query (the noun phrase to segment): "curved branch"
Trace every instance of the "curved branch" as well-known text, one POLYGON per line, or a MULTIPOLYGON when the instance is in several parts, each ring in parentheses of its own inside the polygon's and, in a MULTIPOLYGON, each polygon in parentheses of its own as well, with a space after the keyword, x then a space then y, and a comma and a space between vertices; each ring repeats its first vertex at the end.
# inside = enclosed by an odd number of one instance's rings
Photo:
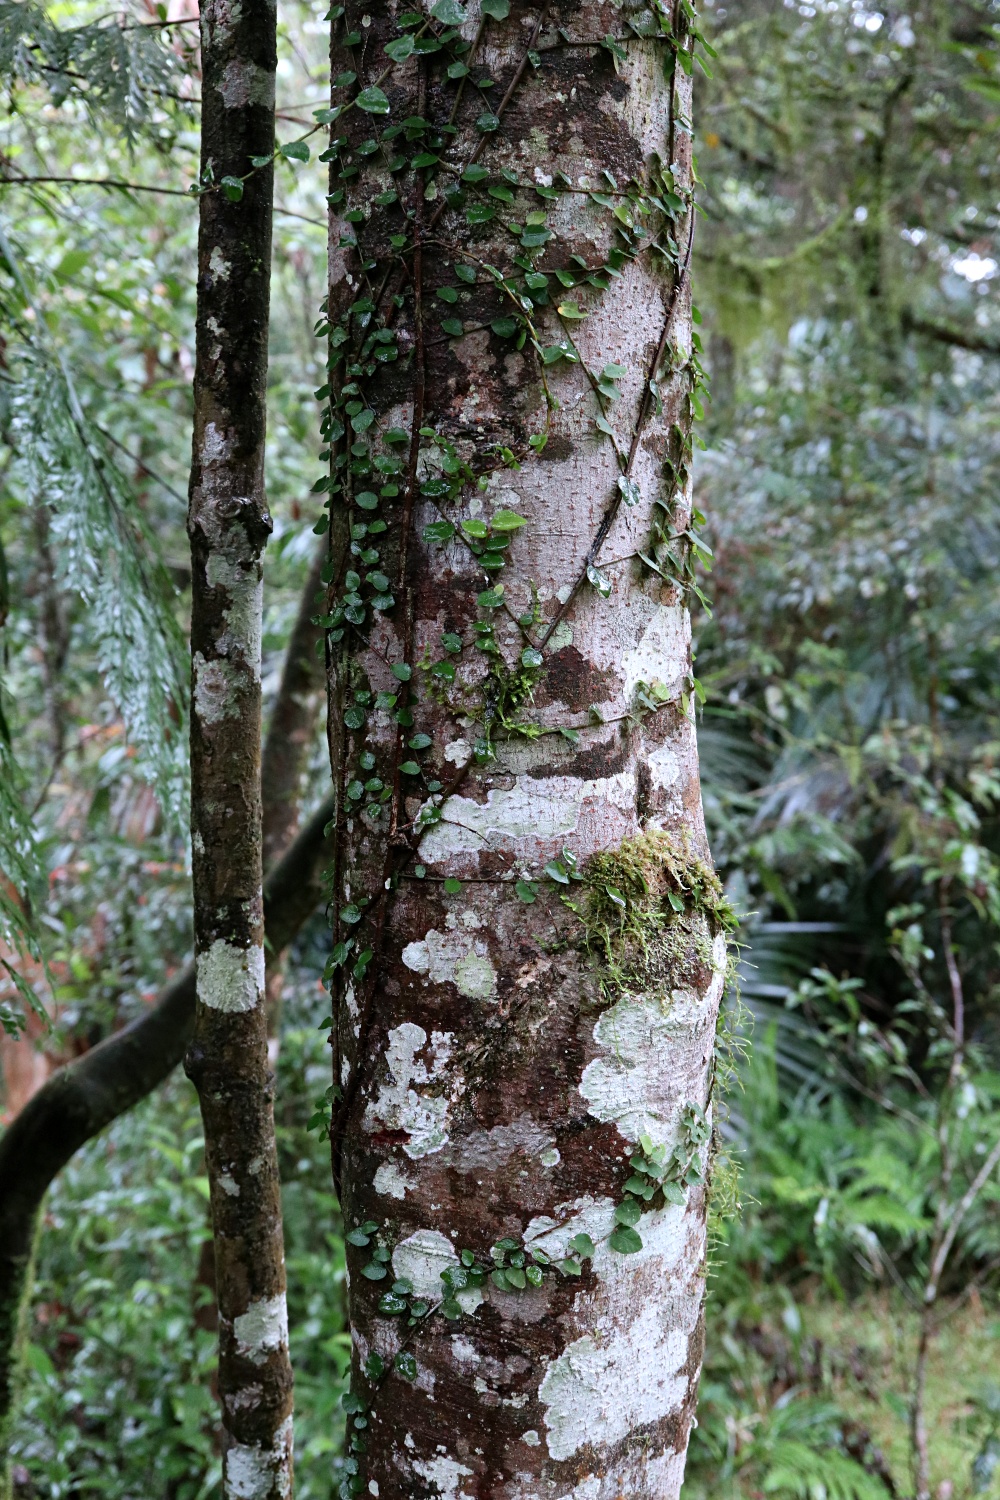
POLYGON ((901 320, 904 333, 915 333, 947 345, 986 355, 1000 356, 1000 336, 988 334, 974 328, 966 328, 920 316, 909 310, 904 310, 901 320))

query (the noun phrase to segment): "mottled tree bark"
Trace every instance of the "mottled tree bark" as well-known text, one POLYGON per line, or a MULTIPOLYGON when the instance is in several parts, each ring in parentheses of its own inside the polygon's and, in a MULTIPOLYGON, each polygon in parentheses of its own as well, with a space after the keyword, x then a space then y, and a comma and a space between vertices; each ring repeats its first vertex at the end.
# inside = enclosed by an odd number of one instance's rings
POLYGON ((689 6, 633 13, 599 1, 457 10, 445 0, 420 32, 443 49, 405 58, 395 8, 348 4, 332 69, 359 73, 352 91, 382 89, 390 116, 369 91, 333 125, 331 276, 331 537, 340 568, 330 591, 330 745, 339 800, 337 867, 336 963, 334 1164, 348 1228, 355 1406, 363 1406, 342 1494, 506 1500, 674 1500, 680 1490, 701 1362, 709 1093, 728 921, 708 864, 691 705, 689 436, 694 362, 688 277, 692 242, 690 129, 689 6), (667 1193, 637 1207, 631 1156, 658 1152, 679 1163, 667 1193), (459 1252, 497 1271, 462 1289, 459 1252), (640 1245, 616 1232, 616 1212, 637 1213, 640 1245), (365 142, 405 121, 379 152, 365 142))
POLYGON ((262 554, 271 525, 263 489, 272 189, 272 167, 252 167, 252 158, 269 158, 274 143, 275 9, 264 0, 230 6, 229 0, 210 1, 202 10, 202 179, 223 185, 200 199, 194 441, 188 524, 192 561, 192 683, 191 744, 193 883, 197 991, 194 1035, 185 1063, 201 1103, 212 1211, 220 1324, 219 1373, 225 1494, 262 1500, 290 1494, 292 1479, 292 1378, 288 1352, 281 1208, 264 994, 260 737, 261 695, 262 554), (240 194, 226 179, 244 181, 240 194))

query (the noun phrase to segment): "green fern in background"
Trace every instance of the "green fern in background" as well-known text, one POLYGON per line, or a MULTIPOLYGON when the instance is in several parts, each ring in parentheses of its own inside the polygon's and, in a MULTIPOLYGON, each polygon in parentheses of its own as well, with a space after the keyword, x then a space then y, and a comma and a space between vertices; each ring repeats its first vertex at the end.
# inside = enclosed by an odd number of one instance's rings
POLYGON ((0 0, 0 76, 10 85, 43 87, 57 106, 71 98, 80 101, 91 121, 109 120, 133 143, 139 127, 148 121, 157 97, 167 91, 176 70, 176 60, 162 42, 162 34, 154 24, 106 19, 73 27, 55 25, 44 8, 30 0, 0 0))

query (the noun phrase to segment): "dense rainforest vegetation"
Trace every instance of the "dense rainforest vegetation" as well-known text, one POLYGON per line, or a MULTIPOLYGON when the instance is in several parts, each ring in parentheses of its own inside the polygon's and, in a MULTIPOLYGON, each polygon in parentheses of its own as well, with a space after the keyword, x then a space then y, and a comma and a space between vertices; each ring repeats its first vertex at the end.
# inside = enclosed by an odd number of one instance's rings
MULTIPOLYGON (((694 485, 710 553, 694 623, 704 804, 715 862, 741 920, 739 978, 727 998, 722 1143, 715 1165, 705 1367, 685 1494, 849 1499, 1000 1494, 1000 1380, 995 1373, 1000 1253, 1000 840, 1000 616, 999 7, 984 0, 912 0, 879 8, 863 0, 705 2, 700 23, 715 54, 695 80, 699 213, 692 262, 708 381, 694 485)), ((3 820, 3 1072, 8 1119, 51 1070, 137 1016, 190 954, 191 902, 186 846, 185 635, 190 582, 184 525, 192 407, 199 79, 191 16, 182 3, 110 17, 91 4, 0 3, 0 334, 0 627, 0 816, 3 820)), ((76 1155, 47 1198, 11 1453, 15 1495, 205 1498, 220 1494, 213 1371, 216 1320, 201 1126, 194 1091, 181 1073, 76 1155)), ((266 553, 264 720, 280 695, 284 656, 323 527, 315 485, 325 353, 314 332, 325 288, 326 186, 314 113, 327 105, 327 5, 280 5, 267 466, 273 533, 266 553)), ((328 922, 319 909, 269 983, 296 1407, 296 1480, 300 1496, 327 1500, 344 1479, 345 1251, 325 1139, 328 922)), ((303 671, 294 823, 322 802, 328 787, 318 676, 303 671)))

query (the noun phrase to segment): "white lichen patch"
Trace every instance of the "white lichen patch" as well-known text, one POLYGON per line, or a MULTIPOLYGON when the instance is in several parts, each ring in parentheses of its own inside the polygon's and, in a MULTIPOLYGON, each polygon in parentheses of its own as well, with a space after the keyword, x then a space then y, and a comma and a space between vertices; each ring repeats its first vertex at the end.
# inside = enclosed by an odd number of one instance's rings
POLYGON ((432 928, 422 940, 409 943, 402 952, 403 962, 411 971, 426 976, 431 983, 454 983, 461 994, 471 999, 486 1001, 494 998, 496 990, 496 973, 489 959, 486 941, 469 937, 467 931, 460 933, 455 931, 441 932, 432 928))
POLYGON ((450 763, 457 766, 465 765, 471 757, 473 746, 462 737, 449 743, 444 750, 444 759, 450 763))
MULTIPOLYGON (((559 1500, 601 1500, 601 1480, 598 1476, 589 1475, 577 1485, 573 1489, 570 1493, 559 1497, 559 1500)), ((618 1490, 617 1483, 614 1488, 618 1490)))
POLYGON ((555 1216, 542 1215, 531 1219, 524 1233, 524 1247, 540 1250, 551 1259, 562 1259, 567 1255, 570 1241, 578 1234, 588 1234, 596 1246, 611 1233, 614 1227, 615 1201, 609 1197, 594 1199, 588 1195, 571 1203, 558 1205, 555 1216))
POLYGON ((532 1429, 522 1433, 521 1441, 529 1446, 534 1447, 540 1446, 541 1440, 537 1431, 532 1429))
POLYGON ((405 1279, 411 1282, 416 1297, 433 1302, 439 1301, 445 1288, 440 1274, 459 1263, 459 1258, 450 1240, 437 1230, 421 1229, 397 1244, 392 1255, 392 1263, 397 1279, 405 1279))
POLYGON ((407 1190, 412 1187, 412 1181, 403 1174, 394 1162, 384 1162, 379 1166, 374 1176, 373 1182, 376 1192, 399 1200, 405 1199, 407 1190))
POLYGON ((663 790, 670 788, 678 782, 681 772, 680 762, 675 750, 668 745, 661 745, 651 752, 647 759, 653 788, 663 790))
POLYGON ((449 1138, 447 1122, 448 1112, 448 1101, 439 1097, 423 1098, 410 1090, 407 1104, 400 1114, 400 1128, 408 1133, 410 1138, 403 1149, 412 1160, 417 1160, 441 1149, 448 1143, 449 1138))
POLYGON ((292 1417, 288 1416, 276 1433, 273 1445, 267 1448, 257 1445, 232 1444, 225 1453, 224 1461, 225 1477, 224 1486, 226 1494, 236 1500, 267 1500, 275 1491, 282 1497, 290 1496, 292 1467, 292 1417))
POLYGON ((238 1184, 230 1173, 224 1172, 218 1177, 218 1183, 222 1190, 230 1197, 240 1197, 240 1189, 238 1184))
MULTIPOLYGON (((225 259, 219 246, 215 245, 212 249, 209 260, 209 269, 215 280, 228 281, 231 273, 231 265, 225 259)), ((218 333, 218 326, 214 331, 218 333)))
POLYGON ((655 1261, 656 1275, 665 1277, 682 1263, 687 1243, 686 1211, 682 1205, 671 1205, 643 1215, 638 1226, 644 1247, 625 1259, 610 1248, 608 1240, 615 1227, 615 1200, 609 1197, 595 1199, 588 1195, 569 1203, 559 1204, 552 1215, 533 1217, 524 1233, 525 1247, 541 1249, 550 1259, 563 1259, 569 1252, 570 1242, 579 1234, 588 1234, 596 1247, 592 1265, 599 1282, 618 1283, 623 1274, 634 1275, 642 1266, 655 1261))
POLYGON ((484 1001, 494 998, 496 989, 496 973, 488 958, 470 952, 455 965, 454 981, 460 993, 468 998, 484 1001))
POLYGON ((712 946, 714 976, 705 994, 680 989, 672 990, 668 1006, 657 997, 627 995, 600 1015, 592 1034, 601 1054, 587 1064, 578 1087, 592 1115, 603 1122, 613 1122, 626 1140, 634 1143, 645 1132, 657 1142, 673 1143, 682 1107, 691 1102, 695 1076, 702 1077, 702 1032, 713 1026, 724 977, 725 939, 719 935, 712 946))
POLYGON ((255 1008, 262 998, 265 974, 265 962, 263 948, 257 945, 245 949, 231 944, 222 939, 216 939, 208 950, 197 956, 197 994, 200 1001, 212 1009, 233 1013, 246 1012, 255 1008))
MULTIPOLYGON (((397 1244, 392 1257, 392 1265, 397 1279, 407 1279, 413 1284, 416 1297, 434 1302, 440 1301, 444 1288, 440 1273, 460 1263, 452 1243, 440 1232, 423 1228, 397 1244)), ((478 1288, 467 1288, 457 1293, 456 1299, 465 1314, 472 1315, 484 1300, 482 1290, 478 1288)))
POLYGON ((249 104, 259 104, 273 109, 275 100, 275 77, 273 72, 245 59, 235 59, 226 64, 221 81, 217 87, 227 108, 231 109, 242 108, 249 104))
POLYGON ((574 1341, 549 1366, 539 1388, 539 1398, 546 1407, 547 1447, 551 1458, 564 1461, 585 1446, 615 1445, 637 1428, 660 1421, 679 1409, 688 1390, 688 1376, 684 1370, 688 1355, 688 1336, 685 1331, 664 1325, 664 1311, 655 1300, 649 1303, 626 1331, 612 1329, 603 1335, 587 1335, 574 1341))
POLYGON ((230 601, 224 611, 226 629, 216 642, 216 648, 223 656, 239 652, 255 678, 259 680, 261 668, 261 655, 263 588, 262 576, 256 563, 248 570, 215 552, 209 559, 206 574, 209 587, 223 587, 230 601))
POLYGON ((456 795, 449 797, 442 806, 442 821, 428 831, 421 844, 421 856, 429 863, 438 863, 457 853, 507 848, 511 841, 528 840, 535 846, 538 840, 562 839, 574 832, 588 803, 624 811, 634 809, 635 789, 633 772, 621 772, 612 777, 586 780, 568 776, 542 777, 518 777, 511 789, 491 789, 482 803, 456 795))
POLYGON ((441 1500, 457 1500, 470 1493, 464 1487, 463 1480, 473 1476, 473 1471, 445 1454, 440 1454, 428 1460, 412 1460, 412 1469, 429 1483, 435 1485, 441 1500))
POLYGON ((210 468, 227 462, 232 452, 232 443, 228 435, 213 422, 208 422, 205 427, 202 442, 200 457, 203 468, 210 468))
POLYGON ((199 651, 193 658, 194 692, 194 705, 196 714, 203 724, 216 724, 227 718, 239 716, 239 691, 244 681, 244 673, 225 660, 208 661, 199 651))
POLYGON ((617 667, 625 701, 630 704, 639 682, 661 681, 673 694, 679 693, 682 679, 687 671, 690 630, 688 612, 680 605, 658 605, 634 648, 626 652, 617 667))
POLYGON ((485 1299, 482 1289, 477 1287, 471 1287, 457 1292, 455 1299, 465 1315, 472 1315, 485 1299))
POLYGON ((430 1069, 416 1056, 427 1044, 427 1033, 414 1023, 406 1022, 389 1032, 386 1056, 390 1080, 382 1086, 377 1099, 369 1103, 365 1115, 365 1129, 371 1132, 381 1128, 404 1131, 411 1137, 403 1149, 411 1159, 418 1159, 441 1149, 449 1142, 447 1123, 449 1099, 441 1095, 420 1095, 412 1085, 416 1083, 428 1083, 442 1076, 450 1054, 453 1038, 451 1033, 433 1031, 431 1039, 432 1060, 430 1069))
POLYGON ((235 1319, 233 1325, 239 1353, 255 1364, 263 1364, 271 1353, 288 1345, 288 1323, 286 1299, 284 1292, 270 1298, 260 1299, 251 1302, 246 1312, 235 1319))

